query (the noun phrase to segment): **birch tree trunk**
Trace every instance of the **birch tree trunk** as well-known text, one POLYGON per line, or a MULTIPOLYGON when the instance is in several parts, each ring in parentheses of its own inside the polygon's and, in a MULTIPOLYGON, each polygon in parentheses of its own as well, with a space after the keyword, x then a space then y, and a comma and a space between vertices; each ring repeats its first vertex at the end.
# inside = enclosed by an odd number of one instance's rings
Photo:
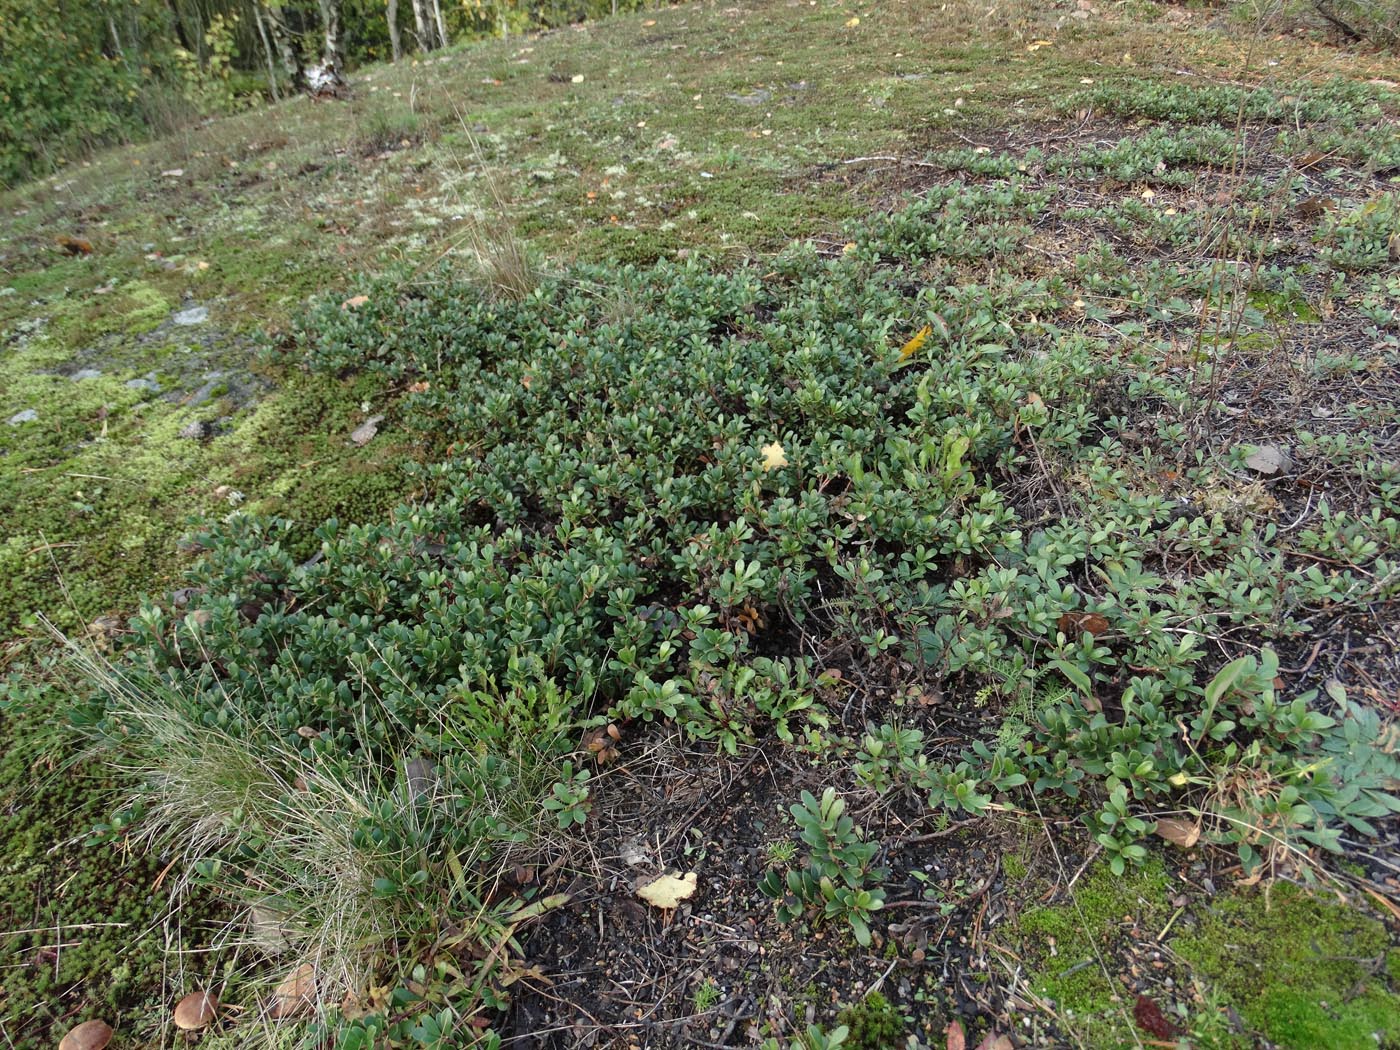
POLYGON ((440 0, 431 0, 431 4, 436 26, 438 41, 438 45, 442 47, 447 47, 449 43, 446 30, 445 23, 440 3, 440 0))
POLYGON ((392 60, 396 62, 400 60, 402 55, 401 37, 398 22, 398 0, 387 0, 386 9, 386 16, 390 39, 392 60))
POLYGON ((322 65, 334 83, 342 83, 345 65, 344 44, 342 33, 341 16, 341 0, 319 0, 323 29, 322 65))
POLYGON ((434 45, 426 11, 425 0, 411 0, 414 15, 417 39, 419 49, 425 51, 433 50, 434 45))
POLYGON ((256 29, 263 48, 266 64, 268 81, 273 101, 280 101, 280 94, 278 86, 272 47, 260 4, 254 3, 252 7, 256 29))
POLYGON ((280 58, 281 64, 292 85, 293 91, 300 91, 305 85, 305 74, 300 53, 279 6, 264 0, 260 0, 259 4, 280 58))

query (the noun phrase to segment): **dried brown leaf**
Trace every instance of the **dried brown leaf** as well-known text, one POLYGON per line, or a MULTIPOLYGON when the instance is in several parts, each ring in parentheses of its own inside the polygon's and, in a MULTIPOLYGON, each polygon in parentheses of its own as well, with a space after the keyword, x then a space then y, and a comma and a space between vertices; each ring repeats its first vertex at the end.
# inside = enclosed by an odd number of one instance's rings
POLYGON ((1167 841, 1182 848, 1188 849, 1194 846, 1200 838, 1201 829, 1198 824, 1174 818, 1161 818, 1156 822, 1155 833, 1167 841))
POLYGON ((316 981, 314 967, 309 963, 303 963, 288 974, 279 984, 274 992, 270 1014, 275 1019, 295 1017, 309 1012, 314 1000, 316 981))
POLYGON ((1260 445, 1244 460, 1247 467, 1261 474, 1272 475, 1288 472, 1292 467, 1292 461, 1287 449, 1272 445, 1260 445))
POLYGON ((1082 611, 1069 611, 1060 616, 1057 624, 1059 631, 1069 639, 1074 640, 1085 634, 1100 636, 1108 630, 1109 622, 1105 617, 1097 613, 1082 611))

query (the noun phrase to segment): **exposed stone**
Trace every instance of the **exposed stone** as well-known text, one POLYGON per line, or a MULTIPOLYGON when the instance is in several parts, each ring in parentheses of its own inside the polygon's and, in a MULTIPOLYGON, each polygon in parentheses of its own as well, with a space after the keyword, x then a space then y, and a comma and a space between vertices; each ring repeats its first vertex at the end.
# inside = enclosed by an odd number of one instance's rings
POLYGON ((208 308, 203 306, 193 306, 177 312, 172 316, 172 322, 177 325, 184 326, 192 326, 202 324, 208 320, 209 312, 208 308))

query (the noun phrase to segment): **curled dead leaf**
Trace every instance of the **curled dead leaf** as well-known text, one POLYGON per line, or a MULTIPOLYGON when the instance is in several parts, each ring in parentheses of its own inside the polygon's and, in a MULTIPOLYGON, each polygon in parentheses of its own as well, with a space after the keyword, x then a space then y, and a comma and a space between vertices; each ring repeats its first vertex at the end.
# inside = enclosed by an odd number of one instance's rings
POLYGON ((361 294, 348 298, 341 303, 341 309, 346 310, 355 309, 369 302, 369 296, 361 294))
POLYGON ((1272 445, 1262 445, 1256 447, 1252 453, 1245 458, 1245 465, 1258 473, 1271 476, 1281 473, 1287 473, 1292 467, 1292 461, 1287 449, 1272 445))
POLYGON ((1201 829, 1198 824, 1174 818, 1161 818, 1156 822, 1155 833, 1167 841, 1186 849, 1193 847, 1199 839, 1201 834, 1201 829))
POLYGON ((300 1016, 310 1011, 314 1001, 316 981, 314 967, 309 963, 303 963, 290 972, 279 984, 273 994, 270 1015, 276 1019, 288 1018, 300 1016))
POLYGON ((961 1022, 955 1019, 945 1026, 946 1050, 966 1050, 966 1034, 961 1022))
POLYGON ((1057 622, 1058 629, 1068 639, 1075 640, 1085 634, 1100 636, 1109 629, 1109 621, 1101 614, 1084 611, 1070 611, 1061 615, 1057 622))

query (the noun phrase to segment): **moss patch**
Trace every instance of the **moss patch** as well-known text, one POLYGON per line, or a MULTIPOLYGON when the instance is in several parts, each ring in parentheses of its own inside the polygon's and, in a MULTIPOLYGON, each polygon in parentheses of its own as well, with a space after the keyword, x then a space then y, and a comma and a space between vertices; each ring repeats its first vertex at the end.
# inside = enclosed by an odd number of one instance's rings
POLYGON ((1130 998, 1115 976, 1125 971, 1116 963, 1120 953, 1129 942, 1153 935, 1170 914, 1167 873, 1156 860, 1120 878, 1102 864, 1075 886, 1072 899, 1066 903, 1030 909, 1021 916, 1018 926, 1028 958, 1036 960, 1031 979, 1033 991, 1057 1004, 1057 1013, 1084 1045, 1099 1047, 1133 1045, 1130 998), (1116 979, 1111 983, 1105 971, 1116 979))
MULTIPOLYGON (((160 858, 123 842, 86 844, 90 830, 105 819, 121 787, 111 775, 89 765, 67 766, 51 759, 52 730, 29 716, 6 715, 0 698, 0 897, 0 953, 6 970, 0 985, 0 1029, 15 1046, 51 1046, 68 1027, 90 1017, 102 1017, 123 1033, 123 1047, 158 1043, 157 1027, 181 984, 211 964, 208 956, 188 956, 184 975, 173 971, 165 952, 206 941, 213 922, 226 920, 206 900, 193 899, 175 922, 170 920, 160 858)), ((27 705, 32 712, 51 711, 58 697, 41 693, 27 705)))
POLYGON ((1219 991, 1258 1032, 1277 1046, 1299 1050, 1323 1046, 1338 1050, 1370 1050, 1378 1046, 1400 1046, 1400 996, 1395 985, 1400 956, 1383 923, 1355 907, 1280 884, 1265 901, 1263 893, 1241 891, 1216 903, 1194 933, 1177 938, 1172 947, 1194 967, 1197 977, 1214 983, 1219 991))

